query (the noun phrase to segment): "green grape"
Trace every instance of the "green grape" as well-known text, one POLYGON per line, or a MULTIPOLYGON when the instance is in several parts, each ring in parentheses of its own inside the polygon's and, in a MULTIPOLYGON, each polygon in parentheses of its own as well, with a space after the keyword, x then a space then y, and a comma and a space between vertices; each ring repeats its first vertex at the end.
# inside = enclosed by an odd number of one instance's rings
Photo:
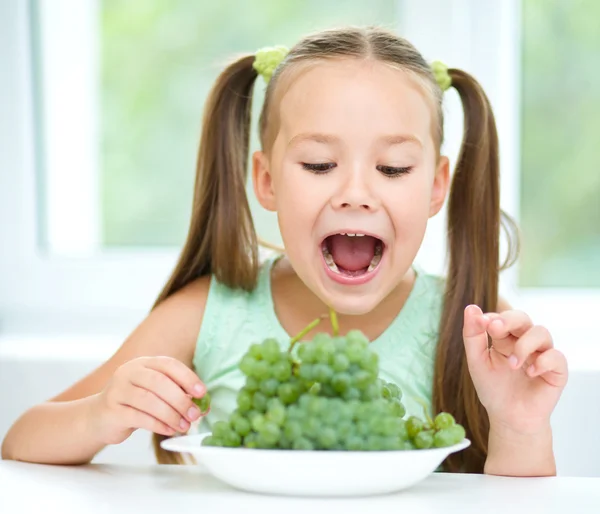
POLYGON ((434 446, 439 447, 445 447, 454 445, 460 443, 465 437, 465 432, 464 428, 460 425, 451 425, 453 426, 446 427, 440 430, 435 434, 434 439, 434 446))
POLYGON ((274 363, 278 361, 281 353, 281 349, 278 342, 274 339, 270 338, 263 341, 261 345, 262 349, 263 360, 264 360, 270 363, 274 363))
POLYGON ((356 364, 361 363, 365 352, 363 348, 359 345, 353 342, 349 342, 346 348, 346 354, 351 364, 356 363, 356 364))
POLYGON ((249 375, 246 379, 245 389, 249 391, 250 392, 254 392, 258 390, 260 386, 260 382, 254 377, 249 375))
POLYGON ((379 429, 382 435, 391 436, 395 434, 398 434, 399 430, 398 418, 392 417, 384 417, 379 423, 379 429))
POLYGON ((278 389, 278 395, 282 402, 288 405, 293 403, 297 401, 300 395, 300 389, 298 385, 294 383, 287 382, 280 385, 278 389))
POLYGON ((358 400, 361 398, 361 394, 359 390, 355 387, 351 387, 342 394, 343 399, 347 401, 358 400))
POLYGON ((224 436, 230 431, 230 427, 228 422, 226 421, 217 421, 214 425, 213 427, 212 434, 215 438, 220 439, 224 439, 224 436))
POLYGON ((313 364, 316 360, 316 352, 314 343, 304 343, 299 346, 298 352, 298 356, 304 364, 313 364))
POLYGON ((314 365, 313 374, 313 379, 321 383, 326 383, 330 381, 333 375, 332 369, 328 365, 321 363, 314 365))
POLYGON ((397 398, 392 398, 390 401, 391 408, 394 415, 400 418, 404 417, 406 413, 406 410, 404 406, 401 401, 397 398))
POLYGON ((279 426, 282 426, 285 421, 286 417, 286 409, 282 406, 275 406, 268 409, 267 412, 266 417, 273 422, 279 426))
POLYGON ((406 421, 406 428, 409 438, 414 439, 423 429, 423 421, 415 416, 410 416, 406 421))
POLYGON ((244 437, 248 435, 251 431, 251 425, 249 420, 241 416, 236 418, 232 423, 234 429, 240 436, 244 437))
POLYGON ((315 347, 326 343, 330 343, 332 341, 332 337, 328 334, 323 332, 319 332, 321 333, 316 334, 311 343, 315 347))
POLYGON ((249 355, 245 355, 240 362, 239 368, 245 375, 249 376, 253 376, 255 372, 257 361, 256 359, 249 355))
POLYGON ((300 366, 300 370, 299 375, 301 379, 307 382, 313 381, 313 375, 314 377, 313 368, 316 365, 302 363, 300 366))
POLYGON ((270 373, 269 363, 265 361, 255 361, 253 372, 253 376, 259 380, 264 380, 268 378, 270 373))
POLYGON ((259 391, 258 391, 253 394, 252 401, 252 408, 260 412, 264 412, 266 410, 267 400, 268 400, 266 395, 259 391))
POLYGON ((236 431, 229 429, 223 437, 223 445, 227 447, 239 447, 241 444, 241 436, 236 431))
POLYGON ((346 335, 346 339, 348 344, 355 344, 361 349, 368 349, 369 341, 365 335, 361 331, 357 330, 350 330, 346 335))
POLYGON ((359 389, 363 390, 371 384, 373 383, 376 377, 372 373, 365 370, 359 369, 353 376, 353 385, 359 389))
POLYGON ((264 395, 268 397, 275 396, 277 393, 280 382, 274 378, 270 378, 260 382, 260 390, 264 395))
POLYGON ((405 420, 396 418, 397 429, 396 434, 399 438, 403 440, 407 440, 409 438, 407 428, 407 423, 405 420))
POLYGON ((363 357, 360 363, 362 369, 373 372, 373 373, 377 373, 379 364, 379 358, 377 354, 373 353, 365 352, 363 357))
POLYGON ((302 424, 303 434, 309 437, 316 437, 320 431, 322 427, 320 423, 316 418, 312 417, 306 417, 302 424))
POLYGON ((207 436, 208 437, 203 438, 201 445, 204 446, 220 446, 219 444, 215 444, 219 442, 218 439, 211 435, 207 436))
POLYGON ((378 435, 371 434, 367 436, 366 443, 366 449, 370 451, 379 451, 383 450, 385 446, 384 443, 384 438, 378 435))
POLYGON ((247 354, 257 360, 262 360, 263 357, 262 352, 262 347, 260 344, 254 343, 249 348, 247 352, 247 354))
POLYGON ((276 448, 276 443, 273 443, 269 440, 262 435, 264 434, 259 433, 256 437, 256 448, 265 449, 272 449, 276 448))
POLYGON ((259 430, 259 434, 267 444, 274 445, 278 442, 281 435, 281 430, 279 426, 271 421, 267 421, 261 428, 261 430, 259 430))
POLYGON ((404 441, 399 438, 400 437, 394 436, 386 436, 382 438, 383 440, 383 449, 390 451, 398 451, 404 449, 404 441))
POLYGON ((349 421, 341 421, 337 426, 337 432, 339 437, 344 439, 350 436, 354 432, 354 428, 353 424, 349 421))
POLYGON ((207 392, 200 398, 193 398, 192 401, 197 405, 199 409, 203 414, 207 413, 210 409, 211 401, 211 397, 209 392, 207 392))
POLYGON ((440 430, 455 425, 455 419, 451 414, 442 412, 438 414, 435 418, 434 422, 436 430, 440 430))
POLYGON ((332 341, 330 340, 319 344, 316 349, 316 355, 317 362, 324 364, 328 364, 333 357, 335 353, 335 347, 332 341))
POLYGON ((426 431, 422 431, 417 434, 414 439, 414 445, 419 449, 427 449, 433 447, 434 433, 430 429, 426 431))
POLYGON ((339 393, 342 393, 348 390, 351 386, 352 381, 350 375, 344 372, 339 372, 332 376, 331 384, 334 390, 339 393))
POLYGON ((361 395, 364 400, 374 400, 381 397, 381 386, 376 383, 372 383, 363 390, 361 395))
POLYGON ((389 399, 393 396, 392 395, 391 391, 387 385, 383 385, 382 390, 381 389, 383 398, 388 399, 389 399))
POLYGON ((266 419, 264 415, 260 414, 257 414, 250 420, 253 431, 260 432, 266 423, 266 419))
POLYGON ((321 447, 325 449, 329 449, 337 444, 337 435, 335 429, 328 427, 324 427, 317 437, 318 441, 321 447))
POLYGON ((392 383, 387 383, 387 388, 390 390, 392 398, 396 398, 401 401, 402 396, 402 392, 401 390, 396 384, 392 383))
POLYGON ((293 421, 287 420, 284 426, 284 435, 292 441, 294 441, 302 436, 302 428, 301 424, 297 421, 293 421))
POLYGON ((290 379, 292 375, 292 370, 291 363, 286 360, 280 360, 273 365, 271 372, 273 377, 279 381, 284 382, 290 379))
POLYGON ((251 432, 246 436, 244 438, 243 443, 244 447, 249 448, 257 448, 257 441, 256 443, 257 433, 255 432, 251 432))
POLYGON ((292 449, 295 450, 302 450, 309 451, 314 449, 314 447, 312 443, 307 438, 303 437, 298 437, 300 438, 295 439, 292 445, 292 449))
POLYGON ((346 355, 342 353, 338 353, 334 355, 332 366, 333 370, 337 372, 343 372, 349 369, 350 365, 350 361, 346 355))
POLYGON ((352 435, 347 438, 345 443, 347 450, 352 451, 359 451, 363 450, 365 446, 365 442, 361 436, 357 435, 352 435))

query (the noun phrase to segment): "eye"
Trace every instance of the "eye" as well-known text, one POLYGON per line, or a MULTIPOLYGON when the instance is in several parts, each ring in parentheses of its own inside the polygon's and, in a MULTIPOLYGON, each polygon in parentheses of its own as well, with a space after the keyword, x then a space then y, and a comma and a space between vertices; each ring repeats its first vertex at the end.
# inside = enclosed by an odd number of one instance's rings
POLYGON ((400 176, 406 174, 410 173, 414 167, 393 167, 381 165, 378 165, 377 168, 381 173, 390 178, 395 178, 400 176))
POLYGON ((312 172, 316 174, 324 174, 337 165, 334 163, 302 163, 303 168, 312 172))

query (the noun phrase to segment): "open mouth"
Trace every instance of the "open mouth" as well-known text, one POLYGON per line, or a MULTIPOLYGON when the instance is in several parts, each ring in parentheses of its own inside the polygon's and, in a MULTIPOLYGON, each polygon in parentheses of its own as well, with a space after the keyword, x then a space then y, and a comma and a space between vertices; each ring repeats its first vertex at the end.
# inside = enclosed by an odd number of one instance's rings
POLYGON ((376 237, 362 233, 339 233, 328 236, 321 242, 321 250, 327 267, 333 272, 339 275, 350 278, 357 277, 362 277, 375 271, 381 261, 384 249, 384 244, 382 240, 376 237))

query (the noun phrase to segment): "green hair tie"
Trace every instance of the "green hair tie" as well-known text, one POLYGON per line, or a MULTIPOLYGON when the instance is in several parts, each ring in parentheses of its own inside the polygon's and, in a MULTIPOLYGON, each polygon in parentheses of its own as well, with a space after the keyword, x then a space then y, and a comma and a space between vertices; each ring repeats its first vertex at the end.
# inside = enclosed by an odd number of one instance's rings
POLYGON ((261 49, 256 52, 253 67, 259 75, 262 75, 266 83, 268 84, 276 68, 283 60, 289 51, 285 46, 277 46, 275 47, 269 47, 261 49))
POLYGON ((443 91, 444 91, 450 88, 452 84, 452 80, 448 72, 448 68, 445 64, 440 61, 435 61, 431 64, 431 68, 437 83, 443 91))

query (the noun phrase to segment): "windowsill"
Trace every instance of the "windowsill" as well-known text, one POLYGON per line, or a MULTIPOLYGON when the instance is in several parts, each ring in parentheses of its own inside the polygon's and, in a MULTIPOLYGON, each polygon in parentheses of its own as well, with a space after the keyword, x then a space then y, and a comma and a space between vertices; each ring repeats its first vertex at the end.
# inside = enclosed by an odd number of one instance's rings
MULTIPOLYGON (((77 360, 102 362, 108 359, 122 344, 123 338, 117 335, 104 335, 100 336, 80 335, 51 336, 16 334, 5 334, 0 336, 0 361, 13 360, 24 360, 73 361, 77 360)), ((561 345, 559 349, 566 355, 569 365, 570 372, 600 372, 600 345, 589 342, 561 345)))

